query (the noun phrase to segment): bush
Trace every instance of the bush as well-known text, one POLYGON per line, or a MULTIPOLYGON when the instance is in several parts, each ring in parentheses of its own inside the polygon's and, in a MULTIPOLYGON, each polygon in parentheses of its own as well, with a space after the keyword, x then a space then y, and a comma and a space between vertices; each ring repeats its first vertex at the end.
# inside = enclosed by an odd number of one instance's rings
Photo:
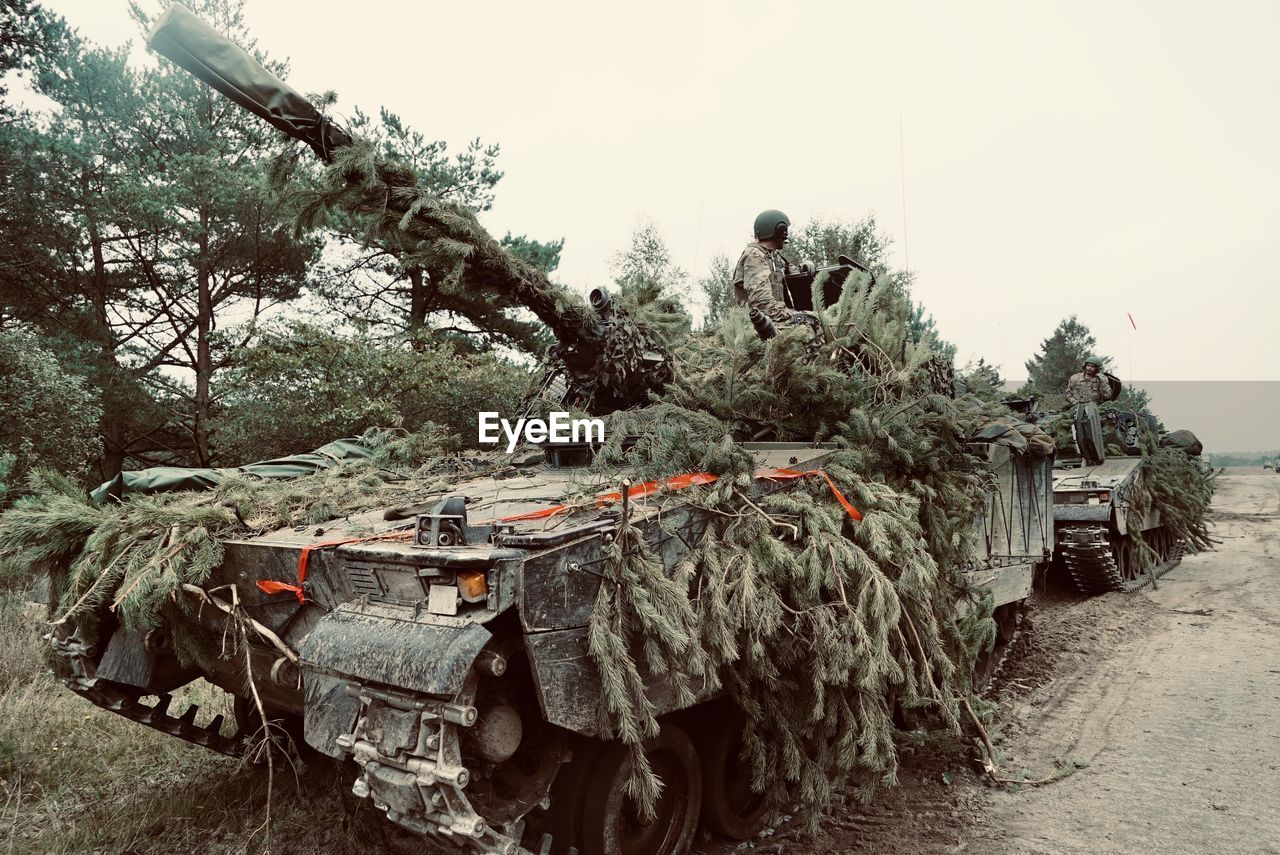
POLYGON ((268 332, 259 343, 245 351, 218 382, 219 411, 213 422, 213 444, 219 463, 236 465, 315 448, 338 437, 359 434, 369 427, 404 427, 412 432, 427 422, 437 423, 466 444, 474 444, 479 410, 513 412, 527 384, 527 371, 492 354, 463 354, 447 344, 420 342, 414 346, 380 343, 342 335, 319 326, 297 323, 268 332))
POLYGON ((22 330, 0 331, 0 507, 16 498, 16 488, 31 468, 38 466, 77 476, 83 474, 89 461, 101 453, 98 432, 101 410, 97 394, 88 390, 82 377, 69 373, 35 335, 22 330))

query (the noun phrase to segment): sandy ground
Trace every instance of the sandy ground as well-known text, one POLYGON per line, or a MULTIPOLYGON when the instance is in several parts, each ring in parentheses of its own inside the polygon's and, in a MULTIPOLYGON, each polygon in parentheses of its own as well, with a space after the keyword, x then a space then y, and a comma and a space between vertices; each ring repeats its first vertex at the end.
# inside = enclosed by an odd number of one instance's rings
POLYGON ((846 808, 829 817, 817 839, 780 831, 755 843, 757 849, 894 853, 1280 853, 1280 476, 1261 470, 1234 469, 1221 476, 1214 502, 1215 536, 1224 541, 1216 551, 1188 557, 1160 581, 1159 590, 1081 600, 1040 596, 1031 606, 1031 632, 1008 666, 998 735, 1003 775, 1038 779, 1066 766, 1077 771, 1045 787, 987 787, 965 765, 963 748, 935 751, 905 763, 903 785, 868 809, 846 808))
POLYGON ((1013 713, 1023 733, 1013 740, 1013 751, 1032 765, 1065 753, 1082 756, 1090 767, 1055 785, 1028 792, 991 795, 989 825, 1002 830, 1003 852, 1049 852, 1280 853, 1280 528, 1280 477, 1266 471, 1234 470, 1221 479, 1214 503, 1215 535, 1224 542, 1216 552, 1188 557, 1160 583, 1159 590, 1146 594, 1156 612, 1146 632, 1070 678, 1027 696, 1013 713))
POLYGON ((1011 740, 1011 753, 1031 767, 1042 767, 1063 754, 1082 758, 1089 766, 1055 785, 1017 793, 992 792, 986 825, 1000 831, 990 850, 1022 853, 1147 852, 1176 853, 1280 853, 1280 477, 1263 470, 1234 470, 1221 478, 1214 502, 1215 536, 1224 541, 1217 551, 1188 557, 1161 581, 1159 590, 1145 593, 1154 613, 1143 633, 1069 675, 1026 695, 1012 711, 1020 733, 1011 740))

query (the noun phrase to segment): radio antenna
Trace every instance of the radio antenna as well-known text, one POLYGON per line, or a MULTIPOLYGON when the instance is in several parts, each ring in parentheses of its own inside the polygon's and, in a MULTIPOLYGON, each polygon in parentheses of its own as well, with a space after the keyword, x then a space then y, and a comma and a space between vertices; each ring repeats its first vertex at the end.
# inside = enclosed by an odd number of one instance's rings
POLYGON ((903 233, 904 266, 910 282, 909 248, 907 234, 907 212, 905 194, 905 160, 903 136, 903 121, 902 114, 900 111, 899 118, 900 164, 900 175, 903 233))

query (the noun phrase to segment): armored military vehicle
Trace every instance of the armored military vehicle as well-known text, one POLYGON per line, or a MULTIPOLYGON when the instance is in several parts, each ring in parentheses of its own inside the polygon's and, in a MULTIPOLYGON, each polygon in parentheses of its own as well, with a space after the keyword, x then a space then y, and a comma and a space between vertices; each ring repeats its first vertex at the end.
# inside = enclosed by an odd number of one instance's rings
MULTIPOLYGON (((600 678, 588 654, 588 619, 602 579, 597 570, 625 512, 641 529, 669 572, 706 532, 707 515, 640 499, 648 487, 640 485, 626 508, 618 500, 551 530, 545 525, 574 481, 576 468, 534 456, 498 476, 458 481, 431 511, 400 521, 379 510, 301 531, 291 528, 225 543, 225 562, 208 587, 234 585, 245 609, 284 644, 258 643, 250 648, 257 693, 269 716, 321 754, 353 760, 354 794, 370 798, 392 821, 443 846, 481 852, 551 851, 673 853, 688 851, 700 826, 722 837, 745 840, 765 819, 739 762, 733 708, 707 691, 683 709, 659 677, 648 675, 650 697, 664 725, 647 752, 664 785, 654 819, 642 820, 627 795, 628 753, 620 743, 599 739, 600 678)), ((88 644, 72 626, 53 639, 59 672, 68 688, 94 703, 138 722, 230 756, 243 755, 256 724, 241 660, 216 658, 204 667, 183 667, 175 657, 168 627, 130 633, 105 617, 100 644, 88 644), (238 728, 231 734, 219 715, 208 722, 193 705, 179 714, 169 709, 172 691, 200 676, 235 696, 238 728)), ((989 471, 991 488, 976 521, 980 544, 969 579, 992 593, 1000 639, 979 667, 978 681, 989 678, 1017 628, 1019 605, 1029 595, 1034 569, 1052 547, 1049 495, 1051 462, 997 442, 970 446, 989 471)), ((786 443, 747 444, 761 470, 754 497, 785 487, 776 474, 820 467, 833 449, 786 443)), ((222 614, 209 608, 206 628, 218 632, 222 614)))
MULTIPOLYGON (((1142 484, 1142 452, 1139 440, 1139 416, 1131 411, 1113 410, 1103 417, 1094 403, 1076 405, 1073 421, 1078 456, 1058 456, 1053 473, 1053 493, 1056 547, 1055 562, 1068 573, 1077 591, 1086 594, 1137 590, 1179 564, 1184 546, 1161 522, 1159 507, 1150 504, 1140 516, 1132 511, 1142 484), (1156 556, 1148 570, 1140 572, 1135 537, 1139 535, 1156 556), (1108 454, 1108 447, 1120 449, 1120 455, 1108 454)), ((1113 401, 1121 392, 1120 381, 1109 373, 1113 401)))
MULTIPOLYGON (((231 756, 245 753, 258 706, 316 752, 351 762, 355 795, 368 798, 392 821, 441 847, 477 852, 681 853, 690 849, 700 826, 732 840, 751 837, 765 817, 739 756, 743 731, 731 705, 704 686, 682 701, 662 676, 646 671, 646 689, 662 730, 644 749, 663 786, 652 816, 643 816, 627 791, 630 755, 623 743, 600 738, 601 679, 589 656, 588 621, 602 583, 601 562, 625 524, 639 529, 668 574, 707 535, 709 512, 661 498, 715 480, 707 474, 627 487, 582 503, 577 465, 591 450, 559 446, 544 453, 512 457, 502 472, 455 480, 426 506, 397 512, 375 511, 314 527, 290 528, 231 540, 206 587, 229 589, 255 623, 246 654, 258 679, 247 685, 243 661, 223 659, 184 665, 175 653, 172 626, 129 632, 104 610, 92 637, 69 621, 51 637, 58 673, 69 688, 97 705, 164 732, 231 756), (192 707, 179 714, 169 709, 174 691, 200 676, 235 696, 237 729, 192 707)), ((660 345, 599 290, 587 310, 565 310, 544 278, 483 245, 472 262, 512 291, 554 331, 568 398, 597 413, 625 407, 669 377, 669 360, 660 345)), ((1051 556, 1050 456, 1031 454, 1015 433, 970 445, 975 468, 986 470, 990 489, 979 515, 969 580, 991 593, 1001 641, 1011 639, 1036 566, 1051 556)), ((179 4, 156 23, 149 44, 232 99, 331 159, 351 139, 305 100, 179 4)), ((743 444, 757 464, 752 499, 791 487, 796 476, 819 470, 836 449, 812 444, 743 444)), ((211 606, 199 617, 214 633, 224 626, 222 614, 211 606)), ((980 669, 989 674, 998 660, 1000 644, 980 669)))
POLYGON ((987 689, 1010 651, 1021 620, 1024 603, 1030 595, 1034 578, 1049 567, 1054 555, 1053 480, 1054 455, 1040 453, 1013 438, 1011 431, 994 440, 970 442, 967 449, 981 461, 987 475, 987 488, 982 506, 975 519, 977 549, 969 576, 974 584, 991 591, 997 635, 995 645, 975 663, 974 685, 981 690, 987 689))

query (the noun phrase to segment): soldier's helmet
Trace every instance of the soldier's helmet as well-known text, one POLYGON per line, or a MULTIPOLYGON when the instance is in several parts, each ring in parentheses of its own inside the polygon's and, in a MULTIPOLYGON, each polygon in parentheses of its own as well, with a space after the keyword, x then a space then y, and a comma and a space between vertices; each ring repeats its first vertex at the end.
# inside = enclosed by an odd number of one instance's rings
POLYGON ((771 209, 758 214, 754 223, 754 233, 757 240, 765 240, 777 237, 786 238, 790 224, 790 220, 782 211, 771 209))
POLYGON ((1100 372, 1104 365, 1101 360, 1094 356, 1090 355, 1085 358, 1082 364, 1082 368, 1090 364, 1096 365, 1100 372))

